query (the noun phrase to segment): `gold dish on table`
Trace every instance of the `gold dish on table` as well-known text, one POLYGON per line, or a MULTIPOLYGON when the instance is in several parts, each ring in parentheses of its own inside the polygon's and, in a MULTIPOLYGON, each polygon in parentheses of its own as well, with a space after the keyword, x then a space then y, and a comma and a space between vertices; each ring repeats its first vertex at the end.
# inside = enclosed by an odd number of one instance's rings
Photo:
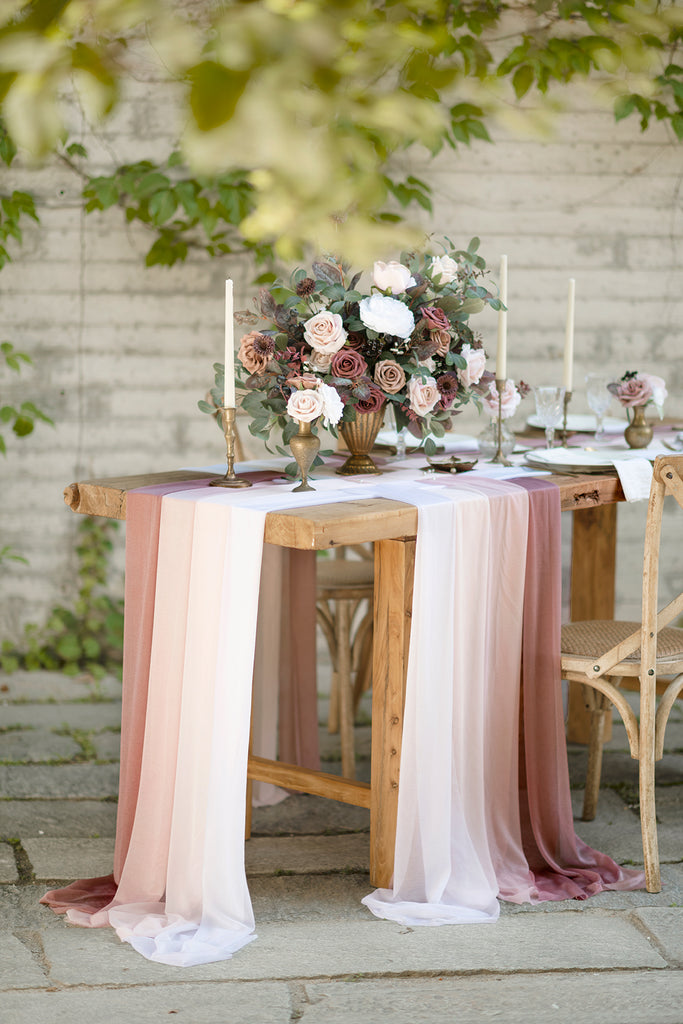
POLYGON ((447 472, 451 473, 466 472, 472 470, 479 460, 476 459, 467 461, 454 456, 444 460, 436 460, 427 456, 428 470, 434 470, 440 472, 447 472))

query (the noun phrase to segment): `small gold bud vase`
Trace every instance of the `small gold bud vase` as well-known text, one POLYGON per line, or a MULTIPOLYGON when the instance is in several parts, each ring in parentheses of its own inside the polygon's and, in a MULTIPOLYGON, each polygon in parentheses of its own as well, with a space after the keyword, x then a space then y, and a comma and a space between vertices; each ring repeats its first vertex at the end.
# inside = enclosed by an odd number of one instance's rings
POLYGON ((645 406, 634 406, 632 410, 633 417, 625 429, 624 434, 625 439, 629 447, 633 449, 638 449, 647 447, 652 440, 653 436, 653 425, 645 421, 645 406))
POLYGON ((320 447, 320 440, 317 435, 313 434, 311 422, 298 421, 298 433, 291 438, 289 444, 300 471, 301 483, 292 490, 297 492, 316 490, 308 482, 308 472, 315 459, 320 447))

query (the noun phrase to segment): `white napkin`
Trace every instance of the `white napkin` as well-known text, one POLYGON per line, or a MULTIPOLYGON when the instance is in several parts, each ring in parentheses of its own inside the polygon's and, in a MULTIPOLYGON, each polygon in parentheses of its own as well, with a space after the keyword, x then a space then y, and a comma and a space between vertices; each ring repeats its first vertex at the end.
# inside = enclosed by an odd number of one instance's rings
POLYGON ((645 457, 640 458, 624 459, 614 458, 613 463, 619 477, 627 502, 649 499, 653 473, 652 463, 645 457))

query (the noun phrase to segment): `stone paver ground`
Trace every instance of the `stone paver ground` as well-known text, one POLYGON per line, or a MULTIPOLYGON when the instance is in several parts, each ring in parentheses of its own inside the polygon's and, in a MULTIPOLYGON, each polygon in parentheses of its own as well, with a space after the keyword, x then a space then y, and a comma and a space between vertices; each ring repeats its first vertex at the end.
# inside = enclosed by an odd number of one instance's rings
MULTIPOLYGON (((38 902, 47 885, 111 871, 116 814, 121 685, 109 679, 98 685, 48 673, 0 676, 0 1022, 58 1024, 92 1018, 104 1024, 172 1019, 193 1024, 327 1024, 489 1021, 624 1024, 683 1024, 683 710, 677 707, 667 735, 666 754, 658 769, 657 799, 663 892, 603 893, 588 901, 516 906, 504 903, 496 925, 413 929, 374 919, 359 901, 368 891, 368 811, 306 795, 295 795, 276 806, 256 809, 246 860, 259 938, 230 961, 182 970, 148 962, 106 929, 93 931, 70 926, 38 902)), ((594 823, 575 822, 580 837, 623 863, 642 863, 637 808, 637 765, 628 755, 623 727, 617 720, 607 749, 599 809, 594 823)), ((585 749, 571 745, 569 755, 575 814, 580 815, 585 749)), ((369 769, 369 727, 357 728, 360 776, 369 769)), ((326 767, 338 764, 338 739, 320 728, 326 767)))

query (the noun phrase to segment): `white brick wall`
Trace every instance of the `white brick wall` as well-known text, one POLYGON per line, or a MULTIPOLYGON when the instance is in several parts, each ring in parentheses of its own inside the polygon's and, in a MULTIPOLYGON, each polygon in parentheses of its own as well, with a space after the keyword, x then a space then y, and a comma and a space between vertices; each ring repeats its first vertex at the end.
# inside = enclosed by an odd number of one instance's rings
MULTIPOLYGON (((252 270, 242 256, 213 262, 196 255, 174 269, 144 269, 149 235, 141 225, 126 226, 119 209, 84 217, 77 201, 79 184, 70 171, 56 164, 45 169, 3 171, 1 189, 26 188, 38 196, 42 225, 25 227, 25 243, 14 264, 0 272, 1 335, 33 355, 36 369, 23 372, 20 384, 4 372, 0 381, 3 402, 32 398, 56 420, 56 430, 40 425, 27 441, 10 440, 8 459, 0 461, 2 544, 12 544, 30 558, 30 568, 7 563, 0 584, 0 637, 17 634, 23 621, 41 619, 54 602, 72 598, 74 587, 76 517, 62 505, 62 487, 78 478, 150 471, 223 460, 221 433, 195 406, 212 381, 212 363, 222 358, 223 280, 234 277, 237 307, 250 304, 252 270)), ((499 135, 494 146, 480 144, 454 153, 446 150, 433 161, 418 153, 407 154, 398 166, 428 179, 434 187, 434 218, 422 217, 425 228, 464 244, 476 233, 482 240, 481 251, 495 269, 502 251, 509 256, 509 373, 533 383, 560 381, 568 277, 577 280, 575 411, 585 411, 580 382, 589 369, 660 371, 670 386, 668 413, 683 417, 683 361, 681 357, 681 150, 659 125, 642 137, 635 122, 615 124, 610 113, 578 108, 557 120, 557 137, 547 144, 499 135)), ((129 101, 97 137, 82 132, 83 141, 103 171, 123 161, 168 155, 175 119, 171 95, 148 82, 131 85, 129 101)), ((643 507, 620 508, 619 591, 621 611, 637 611, 643 507)), ((662 571, 668 588, 681 573, 680 544, 669 546, 662 571)), ((478 318, 490 353, 495 345, 495 315, 478 318)), ((459 420, 459 429, 481 429, 470 412, 459 420)), ((119 586, 122 566, 122 535, 116 557, 119 586)))

